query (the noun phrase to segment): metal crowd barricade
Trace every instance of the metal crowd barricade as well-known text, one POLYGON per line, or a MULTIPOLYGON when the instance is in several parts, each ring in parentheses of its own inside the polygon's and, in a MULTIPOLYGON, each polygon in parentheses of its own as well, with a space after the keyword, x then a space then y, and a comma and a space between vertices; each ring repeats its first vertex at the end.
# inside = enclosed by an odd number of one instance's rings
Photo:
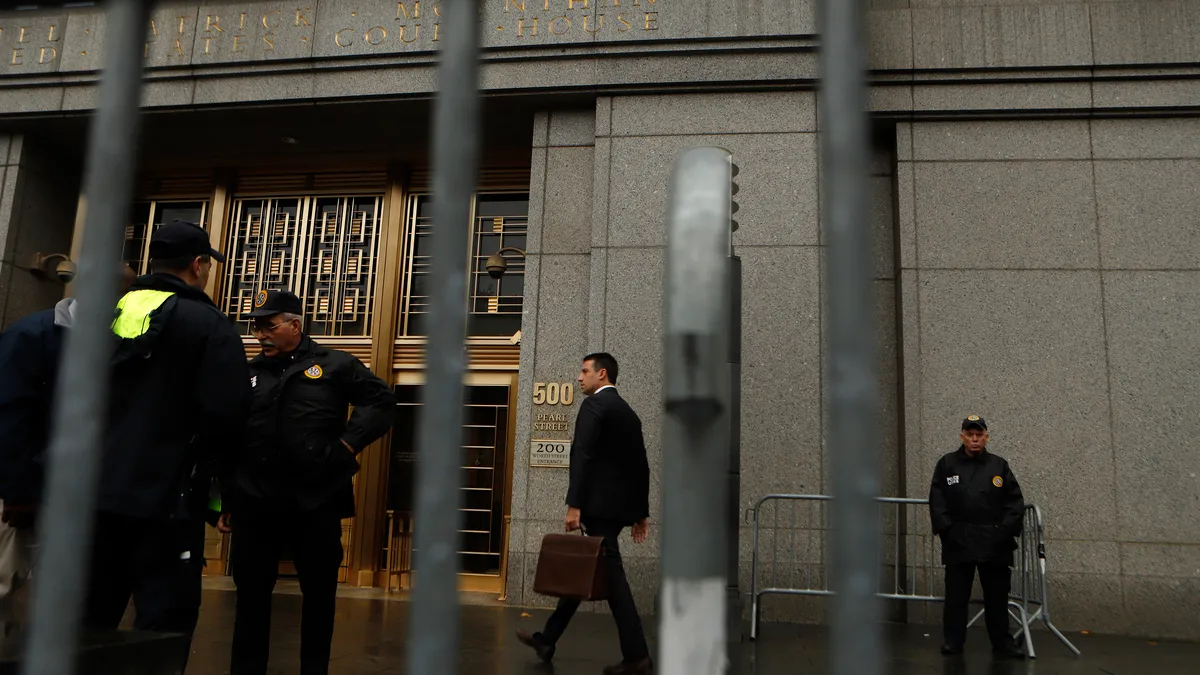
MULTIPOLYGON (((764 595, 834 596, 830 583, 827 537, 831 531, 827 506, 834 498, 828 495, 769 494, 759 499, 747 515, 752 520, 751 607, 750 639, 756 639, 764 595)), ((938 572, 941 567, 941 541, 929 531, 928 501, 923 499, 879 497, 875 500, 882 510, 883 544, 877 552, 878 581, 876 595, 880 599, 925 602, 945 602, 938 572)), ((1081 653, 1051 622, 1047 591, 1044 522, 1039 507, 1027 503, 1018 549, 1014 556, 1015 567, 1008 611, 1019 624, 1013 638, 1023 638, 1028 656, 1036 657, 1030 630, 1040 620, 1075 656, 1081 653)), ((983 614, 982 609, 971 619, 972 626, 983 614)))

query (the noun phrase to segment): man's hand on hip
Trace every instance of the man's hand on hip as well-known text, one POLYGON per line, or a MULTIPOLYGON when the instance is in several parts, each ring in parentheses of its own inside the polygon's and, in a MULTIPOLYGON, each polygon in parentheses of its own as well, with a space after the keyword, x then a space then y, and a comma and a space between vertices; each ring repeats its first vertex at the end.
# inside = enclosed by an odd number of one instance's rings
POLYGON ((633 541, 638 544, 644 543, 648 536, 648 529, 649 527, 647 518, 643 518, 632 526, 632 530, 631 530, 633 541))
POLYGON ((565 519, 565 528, 567 532, 572 532, 581 529, 581 513, 579 508, 573 507, 569 507, 565 519))

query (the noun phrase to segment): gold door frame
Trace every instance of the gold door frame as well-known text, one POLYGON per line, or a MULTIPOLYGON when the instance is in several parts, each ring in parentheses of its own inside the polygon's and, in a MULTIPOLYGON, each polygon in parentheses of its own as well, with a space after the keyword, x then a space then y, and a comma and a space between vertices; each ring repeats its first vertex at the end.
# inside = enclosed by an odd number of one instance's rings
MULTIPOLYGON (((463 386, 505 386, 509 388, 507 437, 505 441, 505 471, 502 490, 503 503, 500 562, 500 572, 497 576, 467 573, 459 573, 459 587, 460 591, 495 593, 501 601, 506 599, 511 522, 512 496, 512 484, 515 454, 516 410, 519 399, 517 390, 519 378, 518 371, 469 371, 464 374, 463 386)), ((418 371, 399 371, 393 377, 393 386, 424 386, 426 382, 425 373, 418 371)), ((384 575, 390 575, 385 564, 384 575)), ((386 581, 382 585, 390 588, 390 583, 386 581)), ((407 553, 411 561, 411 548, 407 553)), ((408 575, 410 585, 412 573, 408 575)))

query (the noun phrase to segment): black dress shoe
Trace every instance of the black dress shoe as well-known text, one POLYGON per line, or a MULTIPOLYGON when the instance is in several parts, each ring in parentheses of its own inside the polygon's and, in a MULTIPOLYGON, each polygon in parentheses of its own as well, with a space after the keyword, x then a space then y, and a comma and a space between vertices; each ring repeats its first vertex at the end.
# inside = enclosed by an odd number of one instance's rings
POLYGON ((549 663, 553 658, 555 651, 555 646, 547 642, 544 638, 541 633, 528 633, 527 631, 517 630, 516 635, 519 641, 523 644, 533 649, 540 660, 549 663))
POLYGON ((943 644, 940 649, 940 653, 947 656, 956 655, 963 655, 963 647, 960 645, 943 644))
POLYGON ((604 675, 647 675, 653 672, 653 660, 649 656, 633 661, 626 661, 607 667, 603 670, 604 675))
POLYGON ((1023 660, 1027 657, 1022 651, 1015 646, 1011 646, 993 650, 993 658, 997 660, 1023 660))

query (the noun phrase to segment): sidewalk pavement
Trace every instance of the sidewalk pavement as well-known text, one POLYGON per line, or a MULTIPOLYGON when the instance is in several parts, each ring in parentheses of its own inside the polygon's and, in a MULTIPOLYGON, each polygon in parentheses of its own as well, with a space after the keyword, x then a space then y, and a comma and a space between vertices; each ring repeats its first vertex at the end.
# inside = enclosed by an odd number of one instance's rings
MULTIPOLYGON (((939 628, 888 624, 886 631, 889 654, 887 674, 898 675, 1193 675, 1200 671, 1200 644, 1159 642, 1115 637, 1074 634, 1068 635, 1084 654, 1078 659, 1044 630, 1034 634, 1038 659, 1022 662, 992 663, 984 629, 971 629, 966 656, 947 658, 939 655, 939 628)), ((457 672, 469 675, 599 675, 603 667, 620 659, 615 627, 609 615, 580 612, 559 644, 552 668, 542 665, 512 635, 518 627, 539 631, 548 611, 484 604, 462 605, 461 662, 457 672)), ((330 675, 406 674, 405 645, 409 602, 385 599, 379 591, 341 594, 339 598, 330 675)), ((743 642, 728 672, 738 675, 819 675, 829 672, 828 628, 820 626, 765 624, 756 642, 743 642)), ((187 675, 223 675, 227 672, 235 602, 234 593, 207 585, 187 675)), ((299 630, 301 597, 283 581, 274 599, 270 675, 293 675, 299 671, 299 630)), ((651 616, 645 627, 654 650, 657 620, 651 616)))

